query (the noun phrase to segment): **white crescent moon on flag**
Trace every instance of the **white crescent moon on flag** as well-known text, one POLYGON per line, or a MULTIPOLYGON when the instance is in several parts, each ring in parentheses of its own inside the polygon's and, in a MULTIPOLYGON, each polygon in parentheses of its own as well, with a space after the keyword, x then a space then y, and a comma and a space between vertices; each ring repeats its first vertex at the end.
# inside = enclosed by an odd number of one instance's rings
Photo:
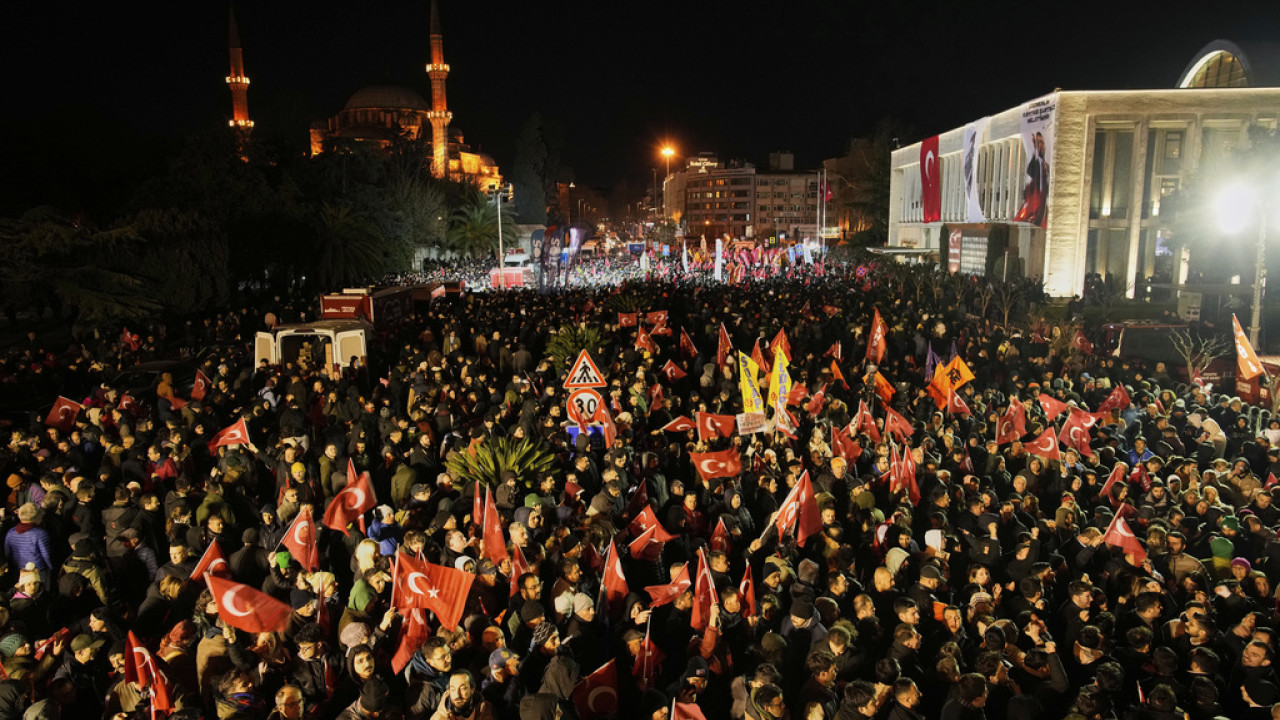
POLYGON ((311 535, 310 522, 304 521, 298 523, 295 527, 293 535, 294 537, 294 541, 304 545, 309 543, 311 535), (304 536, 304 530, 306 533, 304 536))
POLYGON ((929 179, 931 176, 929 169, 930 165, 935 162, 935 158, 934 154, 932 150, 927 152, 925 160, 924 171, 926 179, 929 179))
POLYGON ((225 609, 231 614, 238 617, 246 617, 251 615, 251 611, 238 608, 236 604, 238 599, 239 588, 234 588, 224 592, 221 598, 220 606, 225 609))
POLYGON ((606 686, 602 686, 595 689, 589 694, 587 703, 588 709, 594 712, 605 712, 618 709, 618 697, 616 691, 606 686), (605 693, 612 698, 611 704, 597 704, 598 697, 601 693, 605 693))
POLYGON ((707 475, 715 474, 724 469, 726 464, 722 461, 707 459, 699 462, 699 470, 707 475))
POLYGON ((1134 537, 1134 534, 1128 530, 1127 523, 1116 522, 1114 530, 1119 534, 1126 537, 1134 537))
POLYGON ((344 499, 344 505, 349 508, 354 509, 363 505, 366 499, 364 490, 360 488, 352 487, 347 495, 347 500, 355 499, 354 501, 348 502, 344 499))
POLYGON ((227 564, 226 560, 222 558, 215 558, 206 569, 206 573, 212 574, 217 568, 221 567, 226 568, 227 564))
POLYGON ((420 589, 415 579, 416 578, 421 578, 427 581, 427 577, 422 573, 414 572, 409 574, 405 582, 412 591, 418 594, 425 595, 429 595, 429 590, 420 589))

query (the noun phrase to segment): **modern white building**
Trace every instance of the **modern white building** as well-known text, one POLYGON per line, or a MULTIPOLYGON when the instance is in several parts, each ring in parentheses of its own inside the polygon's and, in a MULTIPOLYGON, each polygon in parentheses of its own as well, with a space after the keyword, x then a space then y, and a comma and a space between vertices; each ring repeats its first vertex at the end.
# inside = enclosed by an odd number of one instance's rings
POLYGON ((1277 67, 1260 49, 1252 55, 1233 43, 1218 40, 1199 51, 1172 89, 1103 91, 1059 91, 937 135, 937 166, 932 166, 930 139, 893 151, 888 245, 892 248, 936 251, 939 263, 953 270, 990 275, 1019 272, 1044 279, 1049 295, 1062 298, 1082 293, 1087 274, 1098 273, 1132 288, 1151 276, 1173 283, 1185 280, 1185 259, 1170 249, 1170 231, 1160 216, 1161 200, 1183 185, 1201 165, 1237 146, 1251 124, 1274 129, 1280 114, 1280 87, 1264 69, 1277 67), (1037 171, 1032 166, 1047 166, 1049 179, 1043 227, 1018 215, 1037 171), (926 223, 922 148, 932 177, 939 177, 940 211, 938 219, 926 223), (966 131, 972 142, 976 170, 966 179, 963 164, 966 131), (1038 129, 1047 141, 1043 164, 1028 155, 1038 129))

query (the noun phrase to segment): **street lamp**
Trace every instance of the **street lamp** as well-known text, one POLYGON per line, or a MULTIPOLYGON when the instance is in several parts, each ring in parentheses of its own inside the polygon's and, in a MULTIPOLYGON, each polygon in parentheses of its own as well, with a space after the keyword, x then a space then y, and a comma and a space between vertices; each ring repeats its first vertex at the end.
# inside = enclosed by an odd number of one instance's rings
POLYGON ((661 148, 660 154, 664 157, 666 165, 666 173, 663 184, 663 215, 664 219, 668 216, 667 197, 667 186, 670 176, 670 168, 671 158, 675 153, 675 149, 669 145, 661 148))
POLYGON ((504 188, 493 183, 489 188, 495 203, 495 207, 497 218, 498 242, 499 247, 498 264, 499 288, 506 289, 505 272, 505 254, 502 231, 502 203, 505 196, 510 196, 510 186, 504 188))
POLYGON ((1258 224, 1258 233, 1256 241, 1256 256, 1251 321, 1249 332, 1250 341, 1254 348, 1259 348, 1262 294, 1266 278, 1265 257, 1265 248, 1267 217, 1267 208, 1253 188, 1247 184, 1241 183, 1224 188, 1217 197, 1219 226, 1225 233, 1236 234, 1243 230, 1252 216, 1256 215, 1258 224))

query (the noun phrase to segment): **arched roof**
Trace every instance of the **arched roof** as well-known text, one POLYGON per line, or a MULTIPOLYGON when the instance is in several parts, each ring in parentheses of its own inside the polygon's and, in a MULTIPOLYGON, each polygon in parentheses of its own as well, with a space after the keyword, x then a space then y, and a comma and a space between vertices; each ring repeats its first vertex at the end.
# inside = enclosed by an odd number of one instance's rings
POLYGON ((429 110, 431 106, 422 96, 413 90, 404 87, 384 85, 385 86, 369 86, 356 91, 346 103, 345 109, 383 108, 396 109, 429 110))
POLYGON ((1218 38, 1198 51, 1180 75, 1176 84, 1176 88, 1211 88, 1274 87, 1280 85, 1280 46, 1268 43, 1243 42, 1238 43, 1218 38))

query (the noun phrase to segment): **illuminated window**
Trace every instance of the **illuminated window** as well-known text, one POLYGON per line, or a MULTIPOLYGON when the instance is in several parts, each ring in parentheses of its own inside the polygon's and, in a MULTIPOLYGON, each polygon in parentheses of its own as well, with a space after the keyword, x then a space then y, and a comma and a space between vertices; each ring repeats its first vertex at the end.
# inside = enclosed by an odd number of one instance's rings
POLYGON ((1236 56, 1227 51, 1217 51, 1202 58, 1193 72, 1184 81, 1181 87, 1186 88, 1237 88, 1250 86, 1243 66, 1236 56))

